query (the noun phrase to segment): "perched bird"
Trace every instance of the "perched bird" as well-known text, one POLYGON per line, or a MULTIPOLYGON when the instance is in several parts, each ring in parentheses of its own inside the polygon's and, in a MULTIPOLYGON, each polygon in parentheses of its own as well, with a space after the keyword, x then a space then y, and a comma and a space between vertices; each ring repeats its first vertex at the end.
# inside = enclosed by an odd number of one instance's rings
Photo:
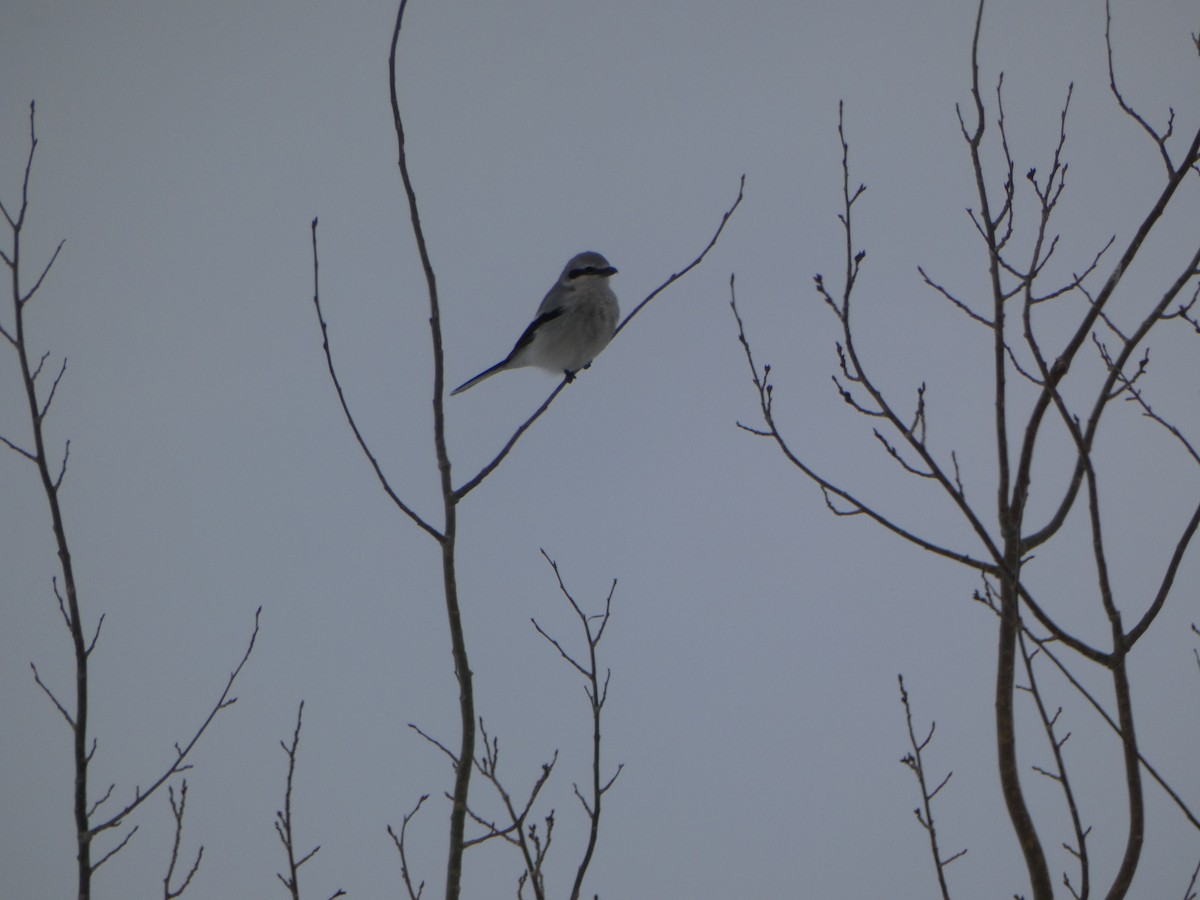
POLYGON ((505 359, 477 375, 451 392, 457 395, 502 370, 533 366, 564 373, 569 381, 581 368, 586 368, 611 340, 618 322, 619 310, 617 300, 607 280, 618 271, 600 253, 584 252, 573 257, 541 303, 536 316, 505 359))

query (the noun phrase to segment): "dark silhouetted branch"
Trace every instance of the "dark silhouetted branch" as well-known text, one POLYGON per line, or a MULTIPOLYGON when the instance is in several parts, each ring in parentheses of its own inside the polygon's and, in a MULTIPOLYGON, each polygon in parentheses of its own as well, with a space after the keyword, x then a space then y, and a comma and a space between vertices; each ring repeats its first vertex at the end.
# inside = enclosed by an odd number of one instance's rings
POLYGON ((182 837, 187 795, 187 780, 183 779, 180 787, 179 798, 177 803, 173 786, 168 785, 168 798, 174 821, 174 836, 168 868, 163 881, 163 900, 173 900, 183 895, 197 873, 202 860, 204 847, 200 846, 189 870, 177 887, 170 886, 179 860, 179 853, 182 837))
POLYGON ((429 795, 421 796, 416 804, 410 812, 404 815, 401 828, 398 835, 389 824, 387 830, 393 841, 398 851, 401 863, 401 876, 410 900, 420 900, 425 884, 423 880, 414 888, 412 881, 406 851, 406 838, 407 828, 410 822, 414 818, 429 795))
MULTIPOLYGON (((293 738, 290 744, 279 742, 288 758, 288 768, 286 781, 284 809, 276 812, 275 829, 286 853, 288 864, 288 874, 276 873, 278 878, 294 900, 301 900, 298 878, 300 868, 312 859, 320 849, 319 844, 298 859, 296 850, 292 807, 295 767, 301 729, 304 702, 300 701, 293 738)), ((346 892, 340 889, 330 896, 329 900, 345 896, 346 892)))
POLYGON ((926 776, 923 754, 932 739, 937 723, 931 723, 929 731, 923 739, 918 739, 913 725, 911 706, 902 674, 898 678, 902 705, 904 709, 911 751, 899 760, 913 772, 918 781, 923 804, 914 810, 915 817, 929 837, 931 854, 934 862, 941 894, 944 900, 951 900, 944 870, 954 861, 967 853, 966 848, 947 857, 943 858, 938 842, 937 832, 932 809, 932 801, 949 782, 954 772, 948 773, 936 786, 930 789, 926 776))

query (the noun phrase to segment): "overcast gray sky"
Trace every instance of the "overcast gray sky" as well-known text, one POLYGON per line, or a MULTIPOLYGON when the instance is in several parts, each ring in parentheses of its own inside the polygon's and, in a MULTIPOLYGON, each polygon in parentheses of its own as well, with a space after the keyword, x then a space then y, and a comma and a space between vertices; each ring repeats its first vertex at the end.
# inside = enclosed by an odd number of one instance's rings
MULTIPOLYGON (((862 347, 900 397, 927 380, 931 436, 945 452, 957 447, 969 488, 988 497, 988 361, 978 330, 919 283, 918 263, 973 297, 983 293, 986 261, 963 210, 977 203, 953 104, 967 100, 973 3, 805 2, 411 2, 399 63, 412 171, 441 288, 448 382, 455 385, 505 354, 569 255, 592 248, 621 269, 613 284, 626 311, 702 249, 747 174, 746 200, 708 261, 647 308, 460 509, 460 586, 479 704, 514 788, 529 782, 556 747, 561 759, 545 798, 559 810, 550 889, 558 896, 583 840, 570 783, 586 778, 588 720, 580 686, 528 623, 531 616, 568 642, 578 638, 538 548, 546 548, 580 600, 596 609, 619 578, 603 659, 613 670, 605 733, 606 765, 626 764, 611 794, 587 891, 607 898, 930 897, 936 889, 911 775, 897 762, 907 749, 895 674, 905 672, 919 721, 938 720, 930 765, 955 774, 937 809, 945 849, 970 849, 949 871, 959 896, 1010 896, 1027 888, 996 784, 992 730, 993 621, 971 598, 975 576, 901 545, 860 519, 838 519, 772 448, 735 428, 757 411, 728 306, 730 273, 759 359, 772 363, 779 413, 798 449, 832 475, 965 551, 976 547, 939 497, 899 475, 832 389, 834 323, 812 290, 813 273, 839 274, 837 101, 844 98, 854 177, 870 188, 856 211, 868 260, 861 287, 862 347)), ((262 636, 228 710, 194 753, 185 846, 206 845, 192 898, 277 897, 282 854, 273 831, 297 703, 307 701, 294 804, 301 843, 323 845, 301 880, 307 896, 395 897, 399 863, 385 831, 425 792, 435 795, 411 829, 414 871, 441 892, 449 766, 406 723, 455 742, 457 711, 435 544, 388 505, 343 421, 325 368, 312 301, 309 220, 320 216, 322 298, 348 398, 391 480, 420 512, 437 519, 426 300, 395 163, 386 74, 392 3, 61 3, 9 0, 0 30, 0 197, 16 204, 27 146, 29 100, 37 100, 38 147, 23 255, 33 265, 67 242, 28 319, 33 349, 71 360, 49 426, 54 441, 73 441, 63 503, 87 621, 107 616, 92 670, 96 793, 114 781, 120 798, 152 780, 218 693, 263 605, 262 636)), ((56 559, 35 469, 10 453, 0 460, 0 894, 13 898, 70 896, 74 878, 69 731, 31 679, 29 661, 69 697, 71 650, 50 590, 56 559)), ((1018 1, 989 8, 980 55, 988 85, 1003 68, 1017 170, 1048 165, 1067 82, 1075 81, 1061 266, 1078 272, 1110 234, 1126 238, 1163 178, 1155 148, 1117 111, 1108 93, 1100 0, 1018 1)), ((1127 408, 1115 415, 1113 527, 1133 539, 1118 576, 1136 610, 1194 493, 1196 474, 1162 433, 1127 408)), ((1195 806, 1198 677, 1186 625, 1198 618, 1195 554, 1136 669, 1144 747, 1195 806)), ((1173 104, 1183 133, 1196 128, 1199 66, 1188 32, 1200 29, 1194 0, 1114 1, 1118 68, 1129 97, 1160 124, 1173 104)), ((486 461, 555 384, 545 373, 523 369, 447 401, 452 457, 460 480, 486 461)), ((1059 686, 1102 873, 1121 833, 1116 740, 1059 686)), ((96 878, 97 897, 144 897, 158 892, 171 837, 165 796, 136 819, 142 831, 96 878)), ((1151 788, 1150 835, 1136 897, 1182 896, 1200 839, 1151 788)), ((467 897, 512 896, 519 860, 499 847, 468 854, 467 897)), ((1082 631, 1102 635, 1105 620, 1075 580, 1068 560, 1035 572, 1082 631)), ((1161 349, 1192 354, 1189 384, 1150 381, 1165 410, 1197 434, 1195 340, 1161 349)), ((0 356, 0 434, 26 435, 13 354, 0 356)), ((1189 207, 1152 251, 1170 268, 1197 230, 1195 178, 1189 207)), ((1068 838, 1056 796, 1037 803, 1049 848, 1068 838)), ((1056 882, 1070 858, 1052 849, 1056 882)), ((1040 744, 1022 762, 1048 762, 1040 744)))

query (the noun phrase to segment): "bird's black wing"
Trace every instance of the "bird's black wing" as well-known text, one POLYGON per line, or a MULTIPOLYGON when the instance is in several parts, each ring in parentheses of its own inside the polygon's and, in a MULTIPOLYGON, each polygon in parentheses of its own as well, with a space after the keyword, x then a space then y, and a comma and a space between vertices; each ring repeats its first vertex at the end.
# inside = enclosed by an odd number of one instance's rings
POLYGON ((519 352, 533 341, 537 330, 545 323, 560 316, 565 312, 565 308, 559 307, 540 315, 530 324, 518 340, 511 351, 505 359, 482 372, 453 390, 450 394, 455 395, 468 389, 481 381, 506 368, 519 352))
POLYGON ((515 344, 512 350, 504 362, 509 362, 524 348, 532 342, 538 329, 545 323, 562 315, 565 311, 565 307, 557 307, 538 316, 533 320, 515 344))

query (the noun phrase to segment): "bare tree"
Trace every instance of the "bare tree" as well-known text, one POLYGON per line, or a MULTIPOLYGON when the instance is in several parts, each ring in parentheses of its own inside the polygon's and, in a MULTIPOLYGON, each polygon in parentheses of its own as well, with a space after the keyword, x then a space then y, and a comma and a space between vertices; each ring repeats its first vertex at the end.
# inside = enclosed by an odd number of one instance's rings
MULTIPOLYGON (((873 435, 890 461, 948 499, 975 546, 962 549, 921 533, 876 503, 816 471, 776 417, 771 366, 757 364, 734 298, 733 312, 758 399, 761 425, 741 427, 774 442, 790 464, 818 486, 836 516, 864 516, 910 544, 979 572, 984 586, 976 596, 994 612, 996 624, 995 721, 997 762, 1002 793, 1035 899, 1053 897, 1052 874, 1019 772, 1014 700, 1019 690, 1032 695, 1055 763, 1039 771, 1057 785, 1074 827, 1069 849, 1080 869, 1076 881, 1064 872, 1063 882, 1073 896, 1125 897, 1133 881, 1145 837, 1144 773, 1156 780, 1193 827, 1200 828, 1196 815, 1149 762, 1135 726, 1128 660, 1163 609, 1200 521, 1200 481, 1179 486, 1195 509, 1177 531, 1167 562, 1135 596, 1121 597, 1114 586, 1115 544, 1105 533, 1101 500, 1120 473, 1104 471, 1099 456, 1101 418, 1123 400, 1173 436, 1185 457, 1200 466, 1197 443, 1150 403, 1148 338, 1150 332, 1175 322, 1199 331, 1200 241, 1193 229, 1189 251, 1158 272, 1160 286, 1152 292, 1128 286, 1127 273, 1168 211, 1190 202, 1188 221, 1196 222, 1195 176, 1200 173, 1200 133, 1176 135, 1173 109, 1162 128, 1134 109, 1119 90, 1113 62, 1111 12, 1106 8, 1110 90, 1121 111, 1151 140, 1164 168, 1158 191, 1126 240, 1114 236, 1074 266, 1071 277, 1055 280, 1048 265, 1059 246, 1055 215, 1065 197, 1067 127, 1072 88, 1067 89, 1050 163, 1042 169, 1018 164, 1010 151, 1001 75, 989 99, 981 82, 979 58, 984 2, 980 0, 972 43, 971 102, 958 116, 978 195, 969 218, 984 248, 982 291, 952 290, 921 266, 924 283, 990 336, 991 393, 976 408, 990 414, 997 490, 994 507, 968 494, 956 452, 928 441, 926 385, 921 383, 912 401, 899 401, 859 350, 856 297, 867 252, 856 245, 853 217, 866 188, 852 180, 841 106, 837 125, 841 146, 844 273, 837 288, 818 273, 816 291, 838 325, 836 389, 847 405, 874 423, 873 435), (1119 865, 1106 886, 1098 887, 1063 748, 1066 741, 1034 675, 1039 657, 1103 717, 1121 743, 1126 822, 1119 865), (1070 515, 1085 523, 1092 556, 1091 583, 1074 579, 1107 625, 1108 641, 1096 643, 1054 612, 1023 570, 1036 549, 1043 564, 1054 558, 1050 540, 1060 535, 1070 515), (1042 522, 1028 515, 1035 489, 1032 474, 1052 448, 1055 435, 1066 435, 1072 448, 1065 481, 1039 480, 1050 515, 1042 522), (1100 672, 1110 684, 1115 710, 1084 688, 1084 671, 1100 672), (1051 307, 1077 315, 1065 334, 1042 313, 1051 307), (1189 178, 1194 183, 1190 200, 1180 188, 1189 178), (985 160, 1003 160, 995 173, 985 160)), ((912 735, 911 763, 921 780, 923 803, 931 799, 919 760, 926 742, 912 735)), ((948 895, 928 807, 917 815, 929 831, 944 896, 948 895)), ((1184 363, 1165 374, 1169 384, 1195 378, 1184 363)))
MULTIPOLYGON (((0 200, 0 210, 12 234, 9 249, 0 249, 0 257, 10 274, 12 318, 0 326, 0 335, 15 352, 28 411, 29 430, 25 439, 0 435, 0 442, 36 468, 46 499, 59 562, 59 572, 52 580, 53 591, 75 655, 75 698, 65 700, 42 679, 35 663, 30 662, 34 679, 72 730, 74 775, 73 817, 76 839, 79 900, 90 899, 93 874, 125 846, 140 827, 134 824, 110 849, 94 852, 93 841, 110 830, 124 828, 130 815, 178 775, 192 767, 187 758, 218 713, 237 702, 231 691, 254 646, 259 627, 259 607, 247 648, 229 676, 224 688, 188 740, 176 744, 165 765, 150 781, 147 788, 136 787, 132 796, 113 810, 115 784, 109 784, 99 797, 92 798, 91 767, 98 746, 89 717, 89 660, 97 645, 105 615, 99 615, 93 629, 85 623, 68 539, 60 493, 67 470, 70 442, 65 443, 61 455, 48 446, 45 424, 68 364, 64 357, 47 389, 49 351, 35 359, 27 328, 30 307, 65 244, 61 241, 30 286, 24 278, 21 242, 29 207, 31 179, 36 148, 35 105, 30 103, 30 148, 24 169, 20 200, 14 212, 0 200)), ((167 896, 179 896, 191 882, 200 859, 174 893, 170 887, 182 824, 185 789, 181 788, 178 808, 170 797, 176 825, 176 843, 164 888, 167 896)))
MULTIPOLYGON (((457 517, 459 504, 499 466, 534 423, 543 416, 571 380, 566 376, 531 416, 518 426, 487 464, 456 485, 446 436, 444 403, 446 395, 443 337, 437 279, 421 220, 414 183, 409 169, 397 81, 397 51, 407 0, 400 0, 387 63, 393 123, 397 142, 397 163, 407 202, 413 236, 420 258, 428 297, 433 363, 432 394, 434 452, 438 466, 441 503, 440 517, 435 518, 417 511, 384 471, 351 412, 331 355, 327 322, 321 309, 317 244, 317 219, 312 222, 314 298, 328 369, 346 420, 387 496, 404 516, 436 542, 441 555, 444 599, 455 672, 459 688, 460 735, 456 751, 445 748, 454 764, 446 869, 445 896, 451 900, 460 894, 463 852, 467 844, 465 828, 469 813, 468 795, 471 777, 477 761, 477 721, 471 670, 465 641, 457 582, 457 517)), ((652 299, 699 264, 715 244, 743 196, 740 186, 737 198, 724 215, 708 243, 693 261, 672 275, 633 308, 617 328, 618 333, 652 299)), ((412 887, 402 839, 405 828, 420 806, 420 802, 406 817, 399 836, 392 832, 401 853, 403 877, 411 897, 419 895, 424 886, 412 887)), ((592 814, 593 830, 599 818, 598 796, 592 814)))

